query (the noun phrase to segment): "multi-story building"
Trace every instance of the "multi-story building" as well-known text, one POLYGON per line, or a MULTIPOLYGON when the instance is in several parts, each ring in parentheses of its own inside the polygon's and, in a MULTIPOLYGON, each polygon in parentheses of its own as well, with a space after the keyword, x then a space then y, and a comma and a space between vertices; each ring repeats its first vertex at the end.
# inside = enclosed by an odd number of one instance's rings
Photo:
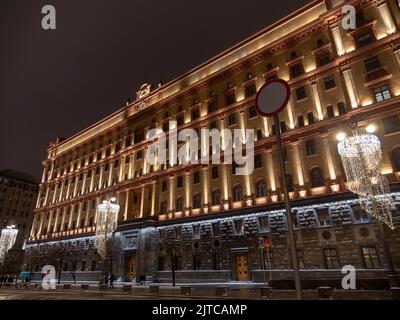
MULTIPOLYGON (((33 176, 13 170, 8 169, 0 171, 0 231, 8 226, 14 225, 18 232, 17 238, 13 250, 16 255, 10 253, 4 263, 4 267, 7 262, 18 265, 18 263, 14 258, 18 257, 17 261, 22 262, 22 257, 21 252, 24 243, 28 240, 30 233, 33 217, 33 212, 36 205, 39 188, 39 181, 33 176)), ((17 271, 20 266, 15 266, 17 271)))
MULTIPOLYGON (((115 236, 121 239, 121 257, 115 267, 120 277, 130 280, 142 272, 160 282, 170 277, 169 242, 180 246, 173 256, 179 281, 220 281, 243 280, 262 281, 263 269, 271 269, 275 279, 288 277, 284 271, 290 267, 283 202, 283 193, 276 146, 275 131, 281 130, 284 145, 288 185, 292 202, 297 253, 303 276, 335 277, 343 265, 352 265, 359 269, 382 269, 387 267, 375 225, 368 214, 362 210, 355 196, 347 190, 345 173, 337 149, 336 135, 341 131, 350 131, 345 123, 354 115, 361 119, 360 128, 371 123, 376 125, 383 151, 383 174, 390 180, 398 208, 400 193, 396 193, 400 179, 400 34, 400 11, 398 1, 368 0, 316 0, 304 7, 165 85, 144 84, 137 93, 135 101, 68 139, 58 139, 49 145, 30 240, 32 249, 61 241, 82 244, 87 253, 78 268, 84 272, 94 272, 98 267, 92 240, 96 226, 96 206, 112 192, 121 207, 118 227, 115 236), (170 120, 176 121, 178 131, 188 128, 198 130, 203 128, 232 129, 254 129, 256 139, 255 146, 254 173, 242 176, 233 174, 237 166, 229 164, 150 165, 146 159, 146 150, 152 142, 145 139, 147 132, 155 127, 168 132, 170 120), (290 84, 292 92, 288 106, 280 115, 280 128, 275 128, 271 119, 258 116, 255 109, 255 93, 266 81, 275 78, 282 78, 290 84), (347 16, 341 9, 347 4, 356 7, 356 29, 345 30, 341 21, 347 16), (259 236, 269 236, 271 247, 264 253, 258 246, 259 236)), ((399 233, 398 229, 386 233, 393 261, 400 266, 399 233)), ((394 214, 394 222, 398 227, 400 218, 397 210, 394 214)))

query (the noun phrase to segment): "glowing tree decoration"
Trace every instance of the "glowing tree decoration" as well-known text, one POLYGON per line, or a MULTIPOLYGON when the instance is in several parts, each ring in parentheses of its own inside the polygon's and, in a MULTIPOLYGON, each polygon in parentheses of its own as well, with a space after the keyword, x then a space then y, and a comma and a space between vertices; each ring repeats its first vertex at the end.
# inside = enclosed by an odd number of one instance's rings
POLYGON ((3 264, 7 251, 11 249, 14 245, 16 241, 18 230, 14 229, 14 225, 10 226, 6 226, 8 227, 4 229, 2 229, 0 240, 0 264, 3 264))
POLYGON ((347 183, 349 190, 359 195, 361 205, 370 215, 389 226, 393 229, 392 210, 395 209, 394 202, 390 194, 389 184, 386 178, 381 174, 382 158, 381 144, 377 136, 370 134, 361 134, 356 133, 352 136, 347 138, 343 137, 342 141, 338 144, 338 150, 343 162, 344 167, 347 179, 347 183))
POLYGON ((107 200, 103 201, 103 203, 98 205, 97 210, 96 218, 96 222, 95 245, 101 257, 105 259, 107 255, 107 243, 108 239, 112 237, 112 233, 114 232, 117 227, 119 210, 120 210, 120 205, 111 202, 115 202, 115 198, 111 198, 111 200, 107 200))

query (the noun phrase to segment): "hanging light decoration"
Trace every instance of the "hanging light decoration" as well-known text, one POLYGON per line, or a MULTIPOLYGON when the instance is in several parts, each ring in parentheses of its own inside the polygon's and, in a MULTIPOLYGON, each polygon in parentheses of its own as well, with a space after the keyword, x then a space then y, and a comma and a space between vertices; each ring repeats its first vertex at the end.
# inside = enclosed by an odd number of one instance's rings
POLYGON ((100 255, 104 260, 107 254, 107 240, 112 237, 112 233, 114 232, 117 227, 119 210, 120 210, 120 206, 112 202, 115 202, 115 198, 111 198, 110 200, 106 200, 101 204, 97 205, 96 222, 96 230, 95 235, 94 244, 98 251, 100 255))
MULTIPOLYGON (((347 185, 349 190, 359 195, 360 203, 364 210, 366 210, 370 215, 391 227, 394 228, 392 216, 392 211, 394 208, 394 202, 390 194, 390 189, 388 181, 381 173, 382 163, 382 154, 380 141, 376 135, 370 134, 359 134, 356 130, 354 135, 350 137, 338 136, 338 140, 341 140, 338 145, 338 150, 343 162, 345 172, 347 179, 347 185)), ((373 130, 366 130, 370 132, 373 130)))
POLYGON ((11 249, 14 245, 15 244, 18 232, 14 225, 10 225, 12 226, 7 226, 7 228, 3 229, 2 230, 0 238, 0 263, 3 264, 7 251, 11 249))

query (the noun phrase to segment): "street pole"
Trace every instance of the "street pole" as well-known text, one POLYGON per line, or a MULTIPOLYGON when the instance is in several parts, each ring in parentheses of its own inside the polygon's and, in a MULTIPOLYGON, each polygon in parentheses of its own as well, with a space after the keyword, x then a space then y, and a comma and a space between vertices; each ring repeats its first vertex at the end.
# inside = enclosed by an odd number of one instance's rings
POLYGON ((296 292, 296 296, 298 300, 302 300, 302 293, 300 276, 298 262, 296 246, 294 238, 293 225, 291 212, 291 208, 289 198, 289 194, 287 186, 286 171, 283 153, 284 153, 282 143, 280 130, 280 126, 278 114, 274 114, 274 123, 277 143, 278 151, 280 166, 281 177, 284 193, 284 197, 286 213, 288 228, 288 237, 291 255, 292 268, 294 273, 294 277, 296 292))

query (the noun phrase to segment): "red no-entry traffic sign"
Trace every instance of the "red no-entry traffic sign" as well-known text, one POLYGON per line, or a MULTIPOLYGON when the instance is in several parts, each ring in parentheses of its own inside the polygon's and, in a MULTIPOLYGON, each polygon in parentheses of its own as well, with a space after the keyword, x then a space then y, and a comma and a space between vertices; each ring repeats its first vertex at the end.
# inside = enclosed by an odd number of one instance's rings
POLYGON ((265 117, 269 117, 274 115, 280 112, 287 104, 290 98, 290 87, 288 83, 284 80, 280 79, 274 79, 265 83, 260 89, 257 93, 256 98, 256 106, 257 112, 261 115, 265 117))

